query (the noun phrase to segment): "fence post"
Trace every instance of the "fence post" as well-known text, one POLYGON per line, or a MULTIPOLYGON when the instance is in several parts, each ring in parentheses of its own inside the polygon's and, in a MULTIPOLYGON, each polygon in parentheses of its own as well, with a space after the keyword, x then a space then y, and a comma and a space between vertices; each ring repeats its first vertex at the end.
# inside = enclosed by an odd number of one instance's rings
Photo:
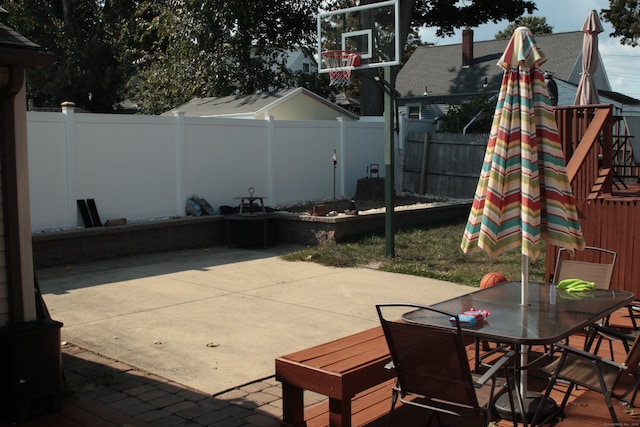
POLYGON ((423 155, 421 168, 420 179, 419 190, 419 194, 425 194, 426 178, 426 173, 428 157, 428 152, 430 135, 429 132, 425 132, 423 146, 423 155))
POLYGON ((76 226, 78 221, 77 206, 76 201, 78 197, 77 191, 76 172, 77 168, 75 132, 75 103, 68 101, 61 103, 62 112, 65 116, 65 139, 64 144, 65 150, 66 172, 66 196, 67 226, 72 227, 76 226))
POLYGON ((270 200, 270 204, 277 207, 278 203, 274 188, 275 179, 274 174, 275 167, 274 169, 274 134, 275 118, 271 115, 266 115, 267 125, 267 157, 266 161, 267 181, 267 193, 270 200))
POLYGON ((179 215, 184 215, 186 211, 185 207, 187 195, 186 194, 186 180, 185 175, 186 173, 184 149, 185 143, 185 111, 175 111, 174 115, 176 119, 175 148, 176 191, 176 213, 179 215))
POLYGON ((340 159, 338 163, 339 167, 339 195, 341 199, 345 196, 346 190, 345 178, 347 161, 345 145, 346 143, 346 121, 344 117, 337 117, 339 125, 339 132, 338 159, 340 159))

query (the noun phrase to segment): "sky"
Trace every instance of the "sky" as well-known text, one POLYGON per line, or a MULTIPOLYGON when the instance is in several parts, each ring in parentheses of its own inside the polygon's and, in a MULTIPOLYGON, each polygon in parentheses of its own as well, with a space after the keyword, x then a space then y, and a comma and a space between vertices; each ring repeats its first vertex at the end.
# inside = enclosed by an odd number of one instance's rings
MULTIPOLYGON (((600 20, 605 31, 599 35, 599 50, 613 91, 640 99, 640 47, 621 46, 618 37, 608 37, 613 30, 610 23, 600 20)), ((603 8, 609 8, 609 0, 533 0, 538 8, 531 16, 545 17, 547 24, 553 27, 553 33, 580 31, 591 10, 595 10, 599 13, 603 8)), ((502 21, 497 24, 490 23, 474 28, 474 41, 482 41, 494 39, 494 35, 505 28, 510 22, 502 21)), ((420 34, 423 41, 442 45, 462 43, 461 30, 457 31, 454 37, 446 38, 436 38, 434 29, 423 29, 420 34)), ((540 46, 543 51, 545 46, 540 46)))

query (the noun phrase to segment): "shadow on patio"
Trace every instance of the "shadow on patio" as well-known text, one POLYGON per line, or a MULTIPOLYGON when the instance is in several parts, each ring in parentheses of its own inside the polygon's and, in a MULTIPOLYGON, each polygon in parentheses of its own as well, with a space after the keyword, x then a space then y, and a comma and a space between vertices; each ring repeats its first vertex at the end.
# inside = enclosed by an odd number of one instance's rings
POLYGON ((281 393, 279 384, 272 378, 261 380, 212 396, 197 391, 149 373, 69 344, 64 344, 62 350, 62 358, 66 387, 64 393, 62 412, 42 415, 23 422, 11 423, 6 425, 25 427, 128 427, 184 425, 203 426, 222 425, 229 426, 250 425, 268 427, 277 426, 281 410, 279 406, 281 393))

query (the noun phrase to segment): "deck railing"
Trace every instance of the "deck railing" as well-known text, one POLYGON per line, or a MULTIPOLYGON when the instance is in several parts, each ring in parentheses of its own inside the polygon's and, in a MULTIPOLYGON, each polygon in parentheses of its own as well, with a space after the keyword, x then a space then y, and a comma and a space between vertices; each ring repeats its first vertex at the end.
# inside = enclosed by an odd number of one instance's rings
MULTIPOLYGON (((640 210, 640 197, 636 194, 622 191, 627 183, 638 183, 638 167, 634 161, 631 143, 631 137, 624 123, 624 118, 613 116, 611 105, 557 107, 555 111, 569 177, 576 201, 576 205, 586 245, 617 251, 618 256, 612 279, 611 288, 628 290, 640 295, 640 263, 636 262, 634 255, 636 250, 632 243, 640 240, 640 224, 637 220, 640 210)), ((557 248, 547 244, 545 271, 545 277, 551 277, 554 271, 557 248)), ((577 258, 582 255, 576 253, 577 258)))
MULTIPOLYGON (((620 180, 621 184, 629 181, 634 182, 638 182, 638 177, 640 177, 640 165, 636 161, 639 157, 640 152, 634 154, 632 141, 633 135, 631 135, 624 116, 613 116, 612 137, 613 168, 614 172, 614 180, 620 180)), ((640 136, 635 136, 636 139, 640 136)))
POLYGON ((640 175, 640 166, 635 162, 631 142, 633 137, 630 133, 623 116, 612 115, 612 105, 588 105, 586 106, 564 106, 555 108, 556 119, 567 164, 567 169, 574 186, 574 190, 577 196, 587 195, 598 177, 605 173, 607 178, 600 190, 607 193, 611 192, 612 186, 618 188, 628 181, 637 182, 640 175), (582 176, 582 172, 586 172, 586 176, 582 176), (574 156, 577 150, 579 156, 574 156), (579 182, 573 182, 576 178, 579 182))
POLYGON ((559 132, 567 165, 567 172, 572 183, 574 194, 577 199, 587 196, 598 178, 604 174, 603 191, 611 190, 611 181, 612 153, 611 143, 612 123, 612 107, 608 105, 591 105, 589 106, 577 106, 559 107, 555 109, 559 132))

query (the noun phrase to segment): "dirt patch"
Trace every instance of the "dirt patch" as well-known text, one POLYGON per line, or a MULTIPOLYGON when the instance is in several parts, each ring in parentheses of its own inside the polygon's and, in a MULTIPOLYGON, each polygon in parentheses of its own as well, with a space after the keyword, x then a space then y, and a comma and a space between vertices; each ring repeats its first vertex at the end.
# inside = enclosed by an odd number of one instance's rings
MULTIPOLYGON (((341 199, 302 203, 289 205, 278 208, 287 212, 302 213, 313 213, 315 207, 318 212, 319 206, 323 206, 327 213, 333 211, 341 213, 351 210, 354 204, 357 211, 365 211, 375 209, 381 209, 386 207, 386 203, 383 198, 371 199, 341 199)), ((434 197, 415 195, 396 195, 394 198, 394 207, 404 206, 442 201, 442 200, 434 197)))

